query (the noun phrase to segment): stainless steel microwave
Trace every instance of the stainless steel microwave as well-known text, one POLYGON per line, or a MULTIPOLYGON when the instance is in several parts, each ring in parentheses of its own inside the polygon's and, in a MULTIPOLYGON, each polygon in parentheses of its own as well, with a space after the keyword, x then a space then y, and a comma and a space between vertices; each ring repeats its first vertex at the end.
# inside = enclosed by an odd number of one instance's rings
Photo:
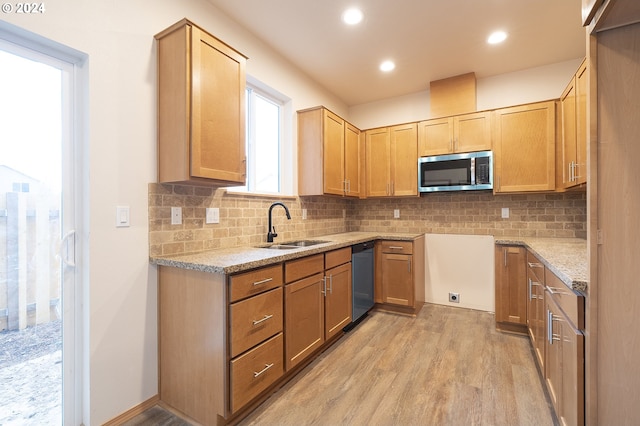
POLYGON ((476 152, 424 157, 418 159, 418 181, 419 192, 456 191, 493 189, 493 155, 491 151, 476 152))

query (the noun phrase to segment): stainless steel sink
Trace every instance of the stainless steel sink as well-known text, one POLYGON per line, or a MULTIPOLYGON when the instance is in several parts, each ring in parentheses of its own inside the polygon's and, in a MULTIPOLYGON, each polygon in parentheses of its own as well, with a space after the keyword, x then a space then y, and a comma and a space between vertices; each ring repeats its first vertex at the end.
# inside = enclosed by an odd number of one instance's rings
POLYGON ((294 249, 296 248, 307 247, 325 243, 329 241, 315 240, 297 240, 299 241, 294 241, 275 244, 258 246, 258 248, 262 248, 280 250, 294 249))

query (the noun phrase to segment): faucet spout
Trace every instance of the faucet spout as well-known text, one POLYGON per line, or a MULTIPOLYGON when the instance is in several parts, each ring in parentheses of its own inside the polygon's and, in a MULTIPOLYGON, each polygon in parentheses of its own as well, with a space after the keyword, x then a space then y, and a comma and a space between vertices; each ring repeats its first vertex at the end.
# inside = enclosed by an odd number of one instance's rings
POLYGON ((273 238, 278 236, 275 229, 272 225, 272 211, 275 206, 280 206, 284 208, 288 220, 292 219, 291 218, 290 213, 287 207, 281 202, 275 202, 269 207, 268 216, 268 227, 267 242, 273 242, 273 238))

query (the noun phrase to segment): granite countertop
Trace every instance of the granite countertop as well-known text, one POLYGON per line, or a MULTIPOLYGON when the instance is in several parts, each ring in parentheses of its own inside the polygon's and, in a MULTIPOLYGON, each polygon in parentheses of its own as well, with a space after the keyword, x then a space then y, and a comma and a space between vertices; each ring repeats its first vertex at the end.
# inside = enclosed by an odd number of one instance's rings
POLYGON ((586 240, 575 238, 551 238, 505 237, 495 239, 495 244, 514 245, 520 245, 525 246, 533 252, 544 265, 550 270, 563 282, 570 288, 579 292, 586 293, 588 283, 587 246, 586 240))
MULTIPOLYGON (((315 254, 350 246, 359 243, 378 239, 401 240, 410 241, 424 234, 397 233, 347 232, 344 233, 305 238, 311 240, 326 241, 323 243, 311 246, 283 250, 269 249, 262 247, 239 247, 213 250, 189 254, 149 257, 152 264, 176 267, 214 273, 230 274, 315 254)), ((273 244, 283 244, 278 241, 273 244)))

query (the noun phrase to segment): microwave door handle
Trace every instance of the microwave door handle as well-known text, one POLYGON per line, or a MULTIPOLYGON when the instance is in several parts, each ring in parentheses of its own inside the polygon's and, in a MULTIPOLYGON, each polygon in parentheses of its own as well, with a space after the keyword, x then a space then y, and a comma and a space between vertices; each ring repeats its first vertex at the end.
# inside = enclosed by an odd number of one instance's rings
POLYGON ((477 158, 472 158, 470 159, 471 163, 470 165, 471 181, 471 185, 476 185, 475 165, 476 159, 477 158))

